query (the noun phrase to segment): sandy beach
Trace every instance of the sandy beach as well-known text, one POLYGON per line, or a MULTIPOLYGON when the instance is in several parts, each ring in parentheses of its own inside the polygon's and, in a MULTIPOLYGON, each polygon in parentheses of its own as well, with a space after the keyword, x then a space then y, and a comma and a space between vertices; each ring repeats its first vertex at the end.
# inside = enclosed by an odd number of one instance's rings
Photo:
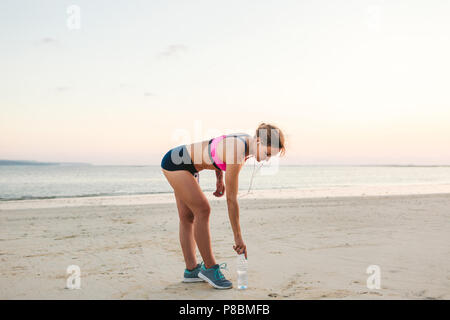
POLYGON ((249 289, 242 291, 236 289, 235 255, 232 248, 233 238, 224 199, 216 199, 208 195, 212 207, 211 228, 214 252, 218 263, 228 263, 228 269, 223 272, 235 285, 232 290, 215 290, 205 283, 186 284, 181 282, 184 264, 178 237, 178 217, 173 195, 158 196, 161 201, 138 201, 132 197, 93 199, 59 199, 3 202, 0 206, 0 299, 450 299, 450 192, 444 187, 437 189, 443 193, 396 194, 379 187, 376 192, 355 195, 349 192, 332 197, 319 193, 306 192, 301 196, 280 196, 281 191, 240 199, 241 226, 249 255, 249 289), (65 289, 68 265, 79 265, 81 272, 81 288, 77 290, 65 289), (366 282, 369 275, 365 272, 370 264, 381 267, 380 289, 367 289, 366 282))

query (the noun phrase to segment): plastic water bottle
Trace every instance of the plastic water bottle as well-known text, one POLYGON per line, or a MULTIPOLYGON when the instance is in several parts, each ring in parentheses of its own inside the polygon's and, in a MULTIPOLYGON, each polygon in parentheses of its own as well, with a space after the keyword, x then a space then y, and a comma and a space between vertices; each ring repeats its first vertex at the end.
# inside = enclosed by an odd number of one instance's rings
POLYGON ((237 266, 238 280, 237 278, 238 285, 238 289, 247 289, 248 284, 248 280, 247 271, 248 270, 247 259, 245 258, 245 254, 239 254, 237 258, 237 266))

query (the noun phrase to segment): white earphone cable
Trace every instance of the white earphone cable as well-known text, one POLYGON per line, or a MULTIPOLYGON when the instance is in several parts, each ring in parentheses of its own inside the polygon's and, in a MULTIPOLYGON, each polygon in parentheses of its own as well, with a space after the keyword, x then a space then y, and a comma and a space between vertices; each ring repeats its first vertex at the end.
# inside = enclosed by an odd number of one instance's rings
MULTIPOLYGON (((255 169, 256 159, 254 159, 254 163, 252 175, 249 186, 247 193, 244 194, 237 197, 240 198, 246 196, 249 194, 251 189, 255 172, 255 169)), ((259 164, 257 171, 256 169, 256 173, 259 172, 260 168, 264 165, 264 162, 262 162, 260 166, 259 164)))

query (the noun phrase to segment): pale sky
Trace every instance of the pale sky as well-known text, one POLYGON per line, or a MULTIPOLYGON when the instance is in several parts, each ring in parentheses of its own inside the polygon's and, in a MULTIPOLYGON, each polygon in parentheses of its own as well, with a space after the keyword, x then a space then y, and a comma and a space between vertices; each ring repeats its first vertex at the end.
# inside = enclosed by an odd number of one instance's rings
POLYGON ((231 132, 253 132, 260 121, 275 123, 285 132, 287 151, 280 164, 450 164, 450 1, 334 1, 268 0, 138 1, 79 1, 1 0, 0 6, 0 159, 70 162, 88 162, 94 164, 159 164, 162 157, 169 149, 183 143, 198 141, 231 132), (73 29, 74 14, 66 11, 71 4, 80 8, 80 29, 73 29), (187 141, 174 139, 183 130, 189 134, 187 141))

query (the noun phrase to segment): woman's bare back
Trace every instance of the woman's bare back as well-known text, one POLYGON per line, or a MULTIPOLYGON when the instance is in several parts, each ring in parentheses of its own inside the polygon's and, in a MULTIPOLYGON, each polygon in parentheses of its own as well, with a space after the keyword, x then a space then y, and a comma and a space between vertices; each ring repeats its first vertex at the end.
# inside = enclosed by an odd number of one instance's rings
MULTIPOLYGON (((196 169, 199 171, 206 169, 213 170, 217 170, 215 166, 212 164, 208 149, 209 140, 204 140, 204 141, 193 143, 186 146, 196 169)), ((237 143, 231 139, 242 141, 235 137, 231 136, 221 140, 217 145, 216 153, 220 160, 224 162, 224 159, 227 159, 227 148, 225 148, 224 143, 226 142, 228 146, 232 146, 237 143)), ((245 149, 244 144, 237 144, 237 154, 243 154, 245 149)), ((236 155, 235 154, 234 160, 236 164, 238 162, 236 155)), ((246 138, 247 144, 249 144, 249 140, 250 139, 246 138)), ((247 150, 246 156, 249 154, 247 150)), ((245 157, 245 161, 248 158, 248 157, 245 157)))

